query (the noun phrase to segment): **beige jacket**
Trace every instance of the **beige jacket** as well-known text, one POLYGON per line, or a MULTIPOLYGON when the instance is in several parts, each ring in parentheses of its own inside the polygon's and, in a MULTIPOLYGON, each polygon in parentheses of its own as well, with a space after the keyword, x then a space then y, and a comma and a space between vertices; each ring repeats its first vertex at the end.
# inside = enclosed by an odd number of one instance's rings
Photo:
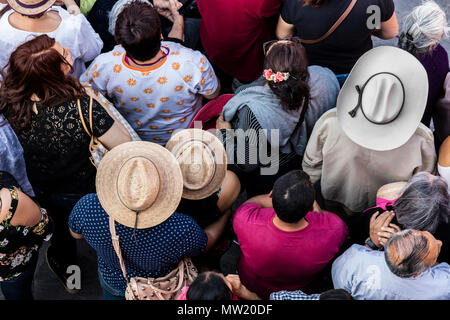
POLYGON ((353 212, 361 212, 367 208, 375 205, 377 190, 385 184, 400 181, 407 181, 411 176, 420 171, 435 172, 436 157, 433 134, 426 126, 420 124, 414 135, 410 138, 406 144, 396 149, 388 151, 375 151, 364 148, 351 141, 343 132, 338 122, 336 108, 334 108, 322 115, 315 125, 306 149, 303 160, 303 170, 309 174, 313 183, 320 179, 322 195, 327 200, 332 200, 344 205, 353 212))

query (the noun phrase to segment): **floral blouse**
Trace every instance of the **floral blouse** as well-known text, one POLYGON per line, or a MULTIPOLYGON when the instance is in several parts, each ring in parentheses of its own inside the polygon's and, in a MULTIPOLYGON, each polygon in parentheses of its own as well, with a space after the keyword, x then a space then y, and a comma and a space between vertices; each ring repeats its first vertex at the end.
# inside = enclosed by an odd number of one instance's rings
POLYGON ((53 229, 53 222, 46 213, 45 209, 41 208, 41 219, 35 226, 14 226, 10 223, 18 206, 18 189, 14 186, 6 186, 0 183, 0 190, 4 188, 9 189, 12 198, 11 205, 5 218, 0 223, 0 281, 4 281, 11 280, 19 276, 27 267, 33 256, 38 254, 38 251, 43 241, 48 241, 52 235, 53 229))

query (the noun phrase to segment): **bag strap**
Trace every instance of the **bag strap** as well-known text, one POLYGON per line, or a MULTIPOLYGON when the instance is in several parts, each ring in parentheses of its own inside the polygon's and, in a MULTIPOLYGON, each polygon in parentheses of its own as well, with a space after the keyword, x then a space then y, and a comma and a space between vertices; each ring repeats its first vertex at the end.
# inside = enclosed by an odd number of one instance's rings
POLYGON ((348 7, 340 17, 330 29, 323 36, 319 38, 314 40, 310 40, 300 39, 302 43, 309 44, 314 44, 319 42, 325 39, 331 35, 341 24, 347 17, 350 13, 355 5, 357 1, 358 0, 352 0, 348 7))
POLYGON ((90 131, 92 134, 93 136, 93 129, 92 125, 93 121, 92 121, 93 105, 93 99, 90 95, 89 115, 89 121, 90 131))
POLYGON ((119 260, 122 272, 124 277, 128 285, 128 279, 126 270, 125 266, 120 247, 119 237, 116 232, 114 220, 110 217, 109 218, 109 226, 113 245, 114 249, 119 260))
MULTIPOLYGON (((78 113, 79 111, 80 118, 83 128, 88 135, 92 138, 93 136, 89 130, 88 129, 85 122, 84 117, 82 113, 81 105, 80 103, 80 99, 77 99, 78 113)), ((92 105, 89 107, 91 108, 92 105)), ((92 103, 92 99, 91 102, 92 103)))

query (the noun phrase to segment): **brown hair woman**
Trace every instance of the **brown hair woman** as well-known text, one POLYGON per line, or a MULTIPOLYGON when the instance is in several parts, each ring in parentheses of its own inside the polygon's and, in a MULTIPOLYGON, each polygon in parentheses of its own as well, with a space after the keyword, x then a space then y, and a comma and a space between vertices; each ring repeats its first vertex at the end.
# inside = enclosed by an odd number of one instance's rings
MULTIPOLYGON (((39 203, 48 210, 55 222, 55 230, 54 237, 47 253, 48 264, 65 286, 67 266, 76 263, 76 245, 67 228, 67 219, 75 203, 85 194, 95 191, 95 169, 90 162, 89 144, 90 138, 83 128, 78 109, 79 102, 85 121, 89 121, 90 98, 81 84, 68 74, 72 69, 72 59, 68 48, 64 48, 57 42, 46 35, 41 35, 19 46, 12 54, 9 60, 0 90, 0 111, 9 121, 23 147, 26 166, 29 179, 34 189, 39 203)), ((112 118, 98 101, 92 100, 92 122, 94 135, 109 149, 123 142, 130 141, 131 137, 123 126, 112 118)))

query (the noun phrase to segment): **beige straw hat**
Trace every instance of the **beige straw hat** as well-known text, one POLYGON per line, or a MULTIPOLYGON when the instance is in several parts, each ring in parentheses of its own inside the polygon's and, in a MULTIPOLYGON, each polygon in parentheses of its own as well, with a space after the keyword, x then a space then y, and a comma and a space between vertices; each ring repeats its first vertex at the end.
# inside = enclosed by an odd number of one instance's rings
POLYGON ((384 185, 378 189, 376 197, 379 198, 390 200, 394 200, 400 197, 403 190, 407 184, 407 182, 393 182, 395 183, 390 183, 384 185))
POLYGON ((344 132, 354 143, 371 150, 382 151, 392 150, 401 146, 409 140, 417 129, 423 116, 427 101, 428 93, 428 79, 426 71, 417 58, 404 50, 395 47, 381 46, 368 51, 357 61, 339 94, 337 102, 337 115, 339 123, 344 132))
POLYGON ((31 16, 40 14, 44 12, 52 6, 57 0, 7 0, 7 2, 13 10, 21 14, 31 16))
POLYGON ((180 202, 183 189, 183 180, 181 170, 175 157, 166 149, 158 144, 142 141, 123 143, 109 151, 102 160, 97 170, 96 183, 97 195, 102 206, 109 216, 119 223, 128 227, 141 229, 155 226, 163 222, 173 214, 180 202))
POLYGON ((173 135, 166 145, 166 147, 177 159, 181 169, 183 177, 184 188, 182 197, 187 199, 196 200, 206 198, 218 190, 224 180, 227 168, 227 161, 225 148, 218 138, 214 135, 206 131, 199 129, 184 129, 173 135))

